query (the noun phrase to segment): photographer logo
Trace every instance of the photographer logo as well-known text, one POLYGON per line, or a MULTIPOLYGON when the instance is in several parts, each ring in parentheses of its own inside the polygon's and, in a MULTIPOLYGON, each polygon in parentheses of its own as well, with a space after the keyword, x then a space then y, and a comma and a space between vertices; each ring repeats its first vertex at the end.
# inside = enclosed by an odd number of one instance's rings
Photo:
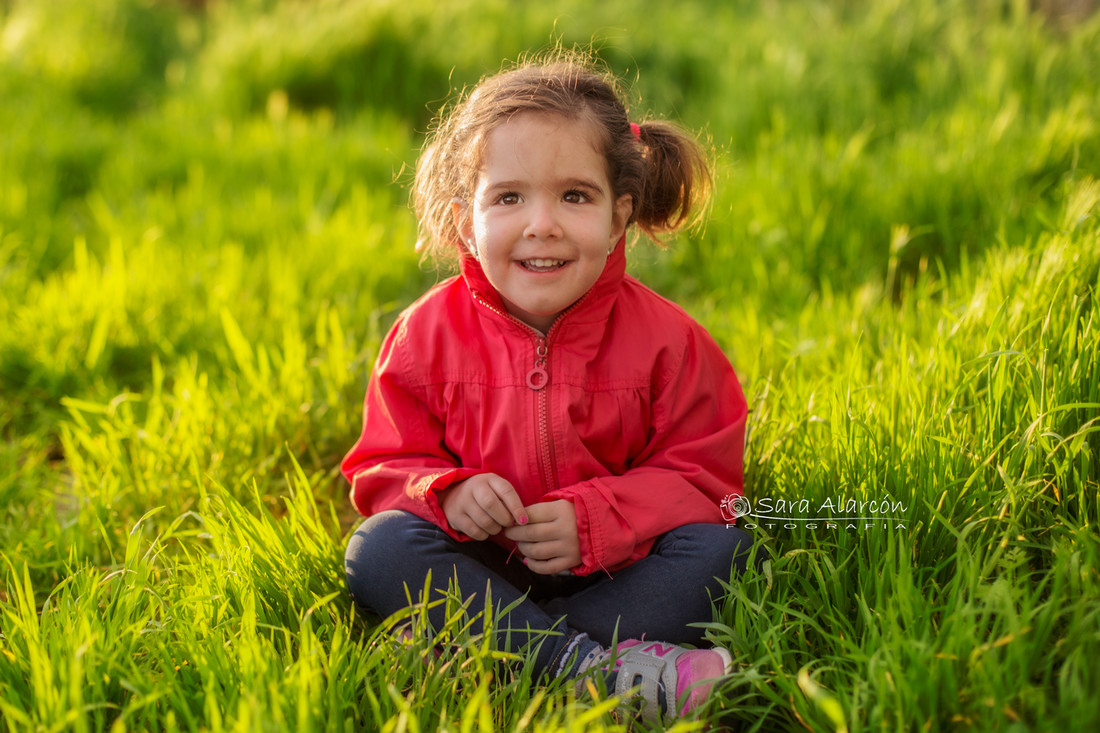
POLYGON ((720 503, 721 514, 729 527, 736 524, 744 529, 795 529, 801 527, 813 530, 848 531, 908 529, 908 510, 904 503, 887 495, 878 499, 860 499, 837 497, 828 497, 816 503, 808 499, 793 500, 767 497, 759 499, 755 505, 742 495, 730 495, 724 497, 720 503))

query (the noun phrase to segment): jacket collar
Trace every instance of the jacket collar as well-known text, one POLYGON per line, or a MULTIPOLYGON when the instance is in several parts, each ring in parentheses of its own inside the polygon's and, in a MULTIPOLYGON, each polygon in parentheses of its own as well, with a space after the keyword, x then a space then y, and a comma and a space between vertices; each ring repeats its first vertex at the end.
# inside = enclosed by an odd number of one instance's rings
MULTIPOLYGON (((618 242, 610 255, 600 276, 592 288, 554 322, 550 333, 557 333, 565 321, 572 326, 583 324, 591 326, 604 323, 609 316, 625 277, 625 235, 618 242)), ((501 296, 489 282, 479 262, 464 251, 460 260, 460 271, 473 297, 483 301, 503 314, 507 313, 501 296)))

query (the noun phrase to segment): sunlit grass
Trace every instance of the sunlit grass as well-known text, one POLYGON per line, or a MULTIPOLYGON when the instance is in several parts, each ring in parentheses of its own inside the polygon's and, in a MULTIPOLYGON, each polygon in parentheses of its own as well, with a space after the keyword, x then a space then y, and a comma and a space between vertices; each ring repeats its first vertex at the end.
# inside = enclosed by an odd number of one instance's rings
POLYGON ((641 244, 632 251, 632 271, 683 305, 713 333, 740 373, 752 406, 746 462, 749 499, 799 510, 890 499, 890 522, 755 521, 763 572, 731 582, 707 633, 734 651, 737 669, 706 712, 678 729, 728 724, 745 730, 1084 729, 1100 727, 1100 629, 1100 329, 1095 302, 1100 285, 1100 99, 1095 95, 1100 19, 1055 28, 1017 2, 589 3, 453 5, 356 1, 311 5, 265 0, 190 6, 137 0, 0 1, 0 517, 0 727, 9 730, 624 730, 629 722, 599 690, 534 684, 523 658, 493 646, 494 609, 464 609, 459 593, 448 599, 450 624, 430 635, 419 610, 387 621, 356 612, 342 582, 342 543, 356 520, 336 465, 359 432, 360 404, 377 345, 396 312, 444 274, 418 264, 404 186, 431 113, 449 92, 550 41, 589 44, 630 84, 634 118, 673 116, 702 131, 717 151, 717 196, 708 225, 659 252, 641 244))

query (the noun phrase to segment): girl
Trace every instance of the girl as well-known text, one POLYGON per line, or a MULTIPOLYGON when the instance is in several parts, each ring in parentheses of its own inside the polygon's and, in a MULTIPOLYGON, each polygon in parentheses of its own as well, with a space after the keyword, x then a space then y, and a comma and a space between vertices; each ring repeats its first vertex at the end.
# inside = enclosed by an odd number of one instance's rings
MULTIPOLYGON (((734 572, 743 572, 752 540, 744 531, 724 525, 719 504, 741 493, 746 401, 727 359, 706 332, 677 307, 625 274, 625 234, 632 224, 651 236, 679 229, 706 198, 710 178, 698 142, 665 122, 631 123, 613 81, 573 59, 528 64, 486 79, 442 120, 427 143, 416 172, 415 199, 423 246, 438 257, 458 257, 461 275, 438 284, 398 317, 379 354, 365 400, 363 433, 342 464, 356 508, 367 517, 349 541, 345 560, 349 588, 358 604, 384 617, 407 608, 430 576, 438 597, 454 582, 478 609, 489 592, 501 614, 495 627, 500 647, 531 653, 536 672, 548 676, 604 675, 609 690, 619 695, 640 687, 646 717, 670 719, 696 708, 732 663, 727 650, 684 648, 704 641, 697 623, 711 620, 711 604, 734 572)), ((427 614, 434 629, 442 628, 445 609, 436 603, 427 614)))

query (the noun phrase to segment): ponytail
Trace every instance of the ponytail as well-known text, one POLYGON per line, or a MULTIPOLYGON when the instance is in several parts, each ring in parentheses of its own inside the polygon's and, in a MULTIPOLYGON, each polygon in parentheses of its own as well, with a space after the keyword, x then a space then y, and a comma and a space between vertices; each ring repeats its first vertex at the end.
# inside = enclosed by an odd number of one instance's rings
POLYGON ((632 221, 653 240, 660 235, 675 232, 701 218, 709 202, 712 184, 708 158, 701 144, 692 136, 673 124, 663 121, 649 121, 638 125, 638 141, 642 146, 643 175, 639 194, 635 202, 632 221))

